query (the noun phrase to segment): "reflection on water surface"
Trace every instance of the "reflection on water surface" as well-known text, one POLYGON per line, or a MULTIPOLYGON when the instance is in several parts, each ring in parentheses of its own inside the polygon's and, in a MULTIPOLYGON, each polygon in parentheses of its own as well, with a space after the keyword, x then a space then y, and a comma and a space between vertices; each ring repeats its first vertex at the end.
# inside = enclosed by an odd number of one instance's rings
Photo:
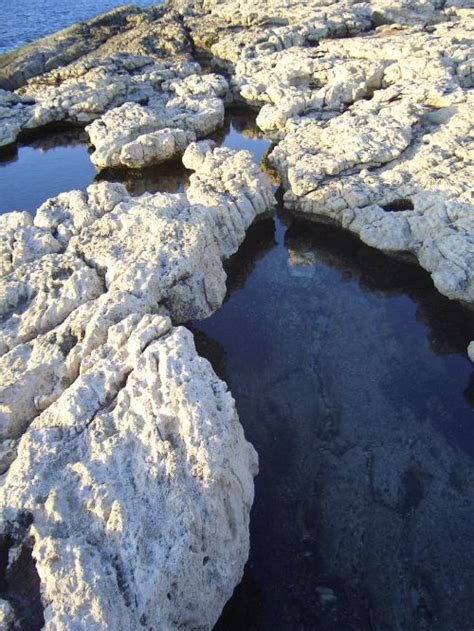
POLYGON ((436 293, 428 274, 411 265, 394 261, 361 244, 356 238, 330 226, 282 217, 263 221, 252 228, 241 250, 227 263, 229 294, 223 308, 207 320, 193 323, 198 349, 227 381, 236 400, 241 422, 261 457, 251 524, 251 554, 244 579, 226 608, 217 629, 274 629, 369 630, 468 629, 473 621, 474 517, 472 507, 474 438, 471 364, 464 354, 468 341, 474 337, 474 315, 436 293))

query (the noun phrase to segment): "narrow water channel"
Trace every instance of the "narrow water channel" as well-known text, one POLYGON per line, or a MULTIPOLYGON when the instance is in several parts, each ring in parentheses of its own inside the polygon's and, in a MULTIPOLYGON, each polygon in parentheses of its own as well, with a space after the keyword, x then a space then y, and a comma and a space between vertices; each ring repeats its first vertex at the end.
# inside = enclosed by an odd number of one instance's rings
MULTIPOLYGON (((244 578, 215 628, 221 631, 273 630, 360 631, 466 631, 474 625, 474 518, 472 496, 474 477, 474 378, 465 348, 474 335, 473 313, 437 294, 427 273, 414 266, 389 259, 336 228, 287 216, 280 207, 275 216, 254 224, 239 252, 227 262, 228 294, 223 307, 207 320, 190 323, 199 352, 210 360, 217 374, 228 382, 247 436, 259 453, 260 467, 251 519, 251 551, 244 578)), ((49 196, 73 188, 84 188, 96 177, 83 140, 67 148, 56 146, 45 152, 48 170, 36 147, 20 148, 15 162, 0 164, 1 210, 34 209, 49 196), (61 177, 75 179, 67 185, 61 177)), ((115 173, 105 176, 124 181, 132 194, 158 190, 182 190, 189 174, 177 165, 167 165, 133 177, 115 173)), ((250 149, 258 162, 269 145, 242 116, 232 116, 219 139, 228 147, 250 149)))

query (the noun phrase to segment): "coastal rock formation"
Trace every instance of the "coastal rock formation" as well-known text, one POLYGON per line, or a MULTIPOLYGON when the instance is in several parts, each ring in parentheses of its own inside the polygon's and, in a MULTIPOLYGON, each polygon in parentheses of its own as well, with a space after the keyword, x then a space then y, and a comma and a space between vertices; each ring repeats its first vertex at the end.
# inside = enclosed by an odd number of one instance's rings
POLYGON ((186 164, 195 169, 186 193, 146 195, 132 199, 121 184, 98 183, 90 186, 86 194, 76 191, 61 194, 42 205, 34 219, 25 212, 2 215, 6 247, 1 265, 6 273, 0 280, 1 313, 0 348, 3 382, 0 388, 0 436, 17 439, 39 410, 45 409, 77 377, 81 363, 104 338, 110 326, 132 313, 157 312, 182 322, 208 316, 222 304, 226 290, 222 261, 236 251, 253 219, 273 206, 274 201, 269 182, 253 162, 249 153, 214 148, 209 142, 192 145, 185 156, 186 164), (29 251, 29 258, 24 256, 24 230, 30 230, 31 240, 48 245, 45 235, 51 238, 51 254, 44 248, 29 251), (15 229, 16 223, 29 217, 29 226, 15 229), (31 261, 33 251, 39 258, 31 261))
MULTIPOLYGON (((117 35, 123 44, 127 31, 133 30, 135 36, 137 25, 145 31, 149 13, 132 6, 118 8, 106 13, 58 32, 6 54, 0 57, 0 87, 4 89, 15 89, 25 84, 29 78, 44 74, 59 67, 64 66, 80 58, 109 46, 109 42, 114 40, 117 35)), ((151 12, 151 16, 156 16, 156 9, 151 12)))
POLYGON ((222 98, 226 95, 228 88, 225 78, 212 74, 201 76, 193 74, 183 79, 169 82, 167 92, 151 97, 145 105, 127 103, 111 110, 90 125, 86 130, 95 149, 91 156, 91 161, 99 168, 124 166, 131 168, 140 168, 180 157, 190 143, 201 137, 208 135, 224 123, 224 104, 222 98))
POLYGON ((230 72, 230 86, 234 100, 258 109, 257 125, 277 143, 269 157, 269 165, 278 172, 286 191, 285 206, 293 212, 329 219, 358 234, 365 243, 391 253, 414 255, 422 266, 429 271, 438 290, 450 298, 474 302, 474 274, 473 209, 470 182, 473 174, 472 109, 474 19, 465 2, 440 4, 426 1, 394 3, 379 0, 368 3, 294 3, 289 7, 281 3, 207 2, 203 8, 196 4, 181 11, 198 49, 208 54, 210 65, 230 72), (213 26, 213 37, 206 37, 204 26, 213 26))
POLYGON ((211 628, 240 578, 248 553, 248 520, 257 465, 256 454, 244 438, 232 398, 206 361, 198 357, 189 331, 172 327, 168 315, 178 322, 208 315, 221 305, 226 289, 222 261, 236 251, 252 221, 275 203, 269 182, 247 153, 215 148, 213 142, 192 143, 184 157, 186 165, 195 169, 185 193, 130 196, 122 185, 103 182, 91 185, 86 192, 63 193, 42 205, 34 218, 27 213, 13 213, 1 216, 2 251, 1 306, 0 471, 5 473, 0 489, 1 532, 10 558, 31 553, 39 578, 46 628, 69 627, 79 616, 87 629, 135 629, 146 623, 154 628, 211 628))
MULTIPOLYGON (((339 1, 279 2, 173 0, 164 7, 122 8, 27 46, 0 59, 0 148, 9 147, 29 132, 65 124, 85 126, 93 149, 91 158, 96 167, 138 169, 179 157, 193 171, 186 192, 130 196, 122 185, 103 182, 49 199, 34 216, 22 211, 0 216, 0 544, 5 600, 0 600, 0 622, 6 626, 30 614, 9 594, 22 563, 29 567, 28 599, 36 603, 48 629, 71 628, 78 619, 88 629, 211 629, 242 573, 248 550, 248 524, 257 460, 240 427, 231 395, 195 351, 191 334, 175 324, 208 316, 221 306, 226 291, 223 261, 238 249, 250 224, 274 205, 269 181, 247 153, 215 148, 211 140, 195 143, 223 125, 225 105, 240 104, 258 110, 257 124, 275 144, 267 161, 285 188, 285 207, 294 213, 325 218, 353 231, 368 245, 396 255, 413 255, 431 274, 437 289, 450 298, 474 304, 474 220, 472 200, 473 19, 468 0, 339 1)), ((389 505, 399 502, 385 475, 373 469, 389 505)), ((365 463, 349 454, 348 471, 365 463)), ((337 503, 334 489, 327 491, 328 502, 337 503)))
POLYGON ((223 123, 224 109, 223 100, 229 88, 224 78, 216 75, 201 75, 201 68, 191 58, 191 43, 178 15, 169 10, 165 14, 162 7, 141 12, 136 9, 119 10, 35 43, 5 57, 0 68, 0 87, 19 87, 15 93, 0 89, 0 148, 12 145, 20 135, 52 125, 65 124, 85 125, 108 113, 88 129, 95 149, 92 159, 99 168, 120 166, 138 168, 180 157, 189 143, 214 131, 223 123), (45 55, 41 48, 61 50, 66 41, 71 49, 32 74, 35 61, 45 55), (30 69, 23 72, 28 82, 12 78, 13 69, 23 65, 30 69), (113 36, 102 40, 104 34, 98 27, 104 23, 113 25, 113 36), (99 41, 83 42, 84 30, 100 34, 99 41))
POLYGON ((179 158, 191 142, 212 132, 224 123, 224 99, 228 90, 225 78, 215 75, 200 75, 200 68, 196 63, 174 59, 155 62, 151 58, 122 53, 102 60, 81 61, 43 76, 15 94, 0 90, 0 111, 3 115, 0 127, 0 145, 10 146, 21 133, 27 133, 52 124, 66 123, 83 125, 95 121, 86 129, 95 148, 91 158, 97 167, 123 167, 140 168, 167 160, 179 158))
POLYGON ((248 554, 248 517, 253 498, 253 477, 257 468, 256 454, 250 444, 245 441, 233 400, 224 383, 216 378, 209 363, 196 355, 191 333, 182 328, 171 329, 169 320, 160 316, 134 314, 109 328, 106 341, 83 361, 79 377, 44 413, 37 417, 19 442, 17 457, 3 480, 0 498, 2 534, 10 539, 7 547, 10 563, 26 548, 31 548, 40 582, 46 629, 73 628, 80 619, 81 628, 129 630, 147 626, 153 628, 211 628, 240 577, 248 554), (18 528, 27 515, 28 528, 18 528))

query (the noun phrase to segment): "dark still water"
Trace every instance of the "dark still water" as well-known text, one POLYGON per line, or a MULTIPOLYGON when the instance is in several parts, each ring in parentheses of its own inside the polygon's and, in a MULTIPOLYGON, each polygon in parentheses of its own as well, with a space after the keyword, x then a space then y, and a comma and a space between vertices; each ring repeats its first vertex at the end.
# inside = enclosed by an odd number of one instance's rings
POLYGON ((225 610, 217 629, 356 631, 470 630, 474 622, 474 515, 472 501, 474 477, 474 388, 471 365, 464 354, 467 343, 474 335, 473 316, 437 293, 426 273, 388 259, 336 228, 299 220, 270 219, 253 226, 242 249, 228 262, 228 300, 209 320, 192 323, 199 352, 207 357, 232 390, 246 435, 260 455, 260 473, 256 480, 256 497, 251 519, 251 552, 244 580, 225 610))
POLYGON ((21 146, 7 155, 0 155, 0 214, 16 210, 25 210, 33 212, 48 198, 69 190, 84 189, 93 181, 96 171, 90 160, 86 143, 87 137, 85 132, 71 131, 63 131, 38 138, 27 145, 21 146))
MULTIPOLYGON (((474 477, 474 382, 465 347, 474 336, 474 315, 436 293, 428 275, 416 267, 390 260, 334 227, 288 218, 281 212, 252 226, 240 251, 227 262, 229 296, 221 309, 208 320, 191 323, 199 352, 210 359, 217 373, 230 385, 246 435, 259 452, 260 468, 251 520, 251 552, 244 579, 222 615, 216 631, 472 631, 474 625, 474 514, 472 501, 474 477)), ((62 134, 20 148, 16 159, 0 166, 0 198, 3 210, 32 209, 61 190, 86 187, 97 176, 89 160, 84 138, 62 134)), ((114 172, 100 176, 123 181, 133 194, 158 190, 183 190, 190 173, 173 163, 133 175, 114 172)), ((232 113, 217 140, 227 146, 249 149, 259 161, 269 146, 245 116, 232 113)))
MULTIPOLYGON (((178 192, 184 189, 190 174, 179 161, 138 171, 107 170, 98 174, 89 157, 87 143, 88 137, 84 131, 72 129, 46 134, 38 134, 34 140, 27 141, 7 154, 0 154, 0 214, 16 210, 25 210, 34 213, 39 206, 49 198, 66 191, 78 189, 83 191, 95 180, 103 179, 122 182, 133 196, 149 192, 178 192)), ((249 122, 247 114, 236 111, 228 116, 223 127, 214 137, 216 142, 235 149, 249 149, 258 161, 269 146, 268 142, 258 137, 255 123, 249 122)))
POLYGON ((0 31, 0 54, 4 53, 80 21, 85 20, 120 6, 131 4, 141 7, 145 7, 159 3, 152 0, 135 0, 131 2, 116 0, 74 0, 73 2, 65 0, 1 0, 0 6, 2 27, 0 31))

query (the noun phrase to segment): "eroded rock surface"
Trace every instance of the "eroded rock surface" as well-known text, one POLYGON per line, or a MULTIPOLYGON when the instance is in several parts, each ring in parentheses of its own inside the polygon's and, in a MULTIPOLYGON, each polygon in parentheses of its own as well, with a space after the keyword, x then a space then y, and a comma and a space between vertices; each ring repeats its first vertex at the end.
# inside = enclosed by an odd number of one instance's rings
MULTIPOLYGON (((242 573, 248 550, 248 517, 253 498, 253 478, 258 463, 253 448, 245 441, 232 398, 225 385, 216 378, 209 363, 197 356, 191 334, 183 328, 172 329, 166 317, 134 314, 109 328, 106 341, 82 362, 80 375, 61 397, 35 420, 19 442, 17 457, 1 485, 2 530, 9 531, 19 518, 19 509, 31 515, 32 552, 40 580, 47 629, 72 628, 80 621, 81 629, 136 629, 145 623, 152 628, 211 628, 242 573)), ((12 541, 12 547, 25 545, 25 541, 12 541)))
POLYGON ((211 65, 230 73, 230 85, 234 100, 258 109, 257 125, 278 143, 269 157, 270 166, 278 172, 286 191, 285 205, 294 212, 325 217, 358 234, 365 243, 388 252, 415 255, 421 265, 431 273, 436 287, 449 298, 474 302, 474 278, 473 203, 470 183, 473 175, 472 109, 474 17, 469 2, 443 3, 424 1, 393 3, 383 0, 364 3, 341 2, 281 3, 209 2, 181 9, 197 49, 208 55, 211 65), (212 37, 205 32, 213 25, 212 37))
POLYGON ((15 92, 0 90, 0 148, 12 145, 20 135, 52 125, 65 124, 85 125, 106 115, 89 128, 91 143, 96 147, 91 159, 98 168, 111 167, 141 168, 167 160, 179 158, 191 142, 210 133, 222 125, 224 116, 223 100, 229 90, 225 78, 214 75, 202 76, 200 67, 191 57, 192 44, 178 14, 171 9, 165 12, 162 7, 142 11, 132 8, 124 8, 47 38, 3 57, 3 64, 0 68, 0 86, 20 88, 15 92), (52 49, 60 52, 54 57, 52 49), (45 55, 52 56, 44 63, 45 55))
MULTIPOLYGON (((121 185, 101 183, 48 200, 35 215, 13 213, 0 217, 0 373, 0 448, 2 544, 10 568, 25 558, 35 580, 31 601, 42 603, 47 629, 70 628, 79 619, 86 629, 211 628, 241 575, 248 550, 248 520, 257 458, 241 432, 232 398, 204 360, 197 356, 189 332, 170 323, 205 317, 220 307, 226 291, 222 260, 236 251, 252 221, 274 204, 268 181, 245 154, 194 142, 222 125, 225 104, 244 104, 258 110, 257 125, 276 143, 268 161, 286 188, 285 205, 294 212, 325 217, 358 234, 368 245, 393 253, 411 253, 431 273, 438 290, 451 298, 474 303, 473 264, 472 148, 473 20, 468 1, 404 0, 396 5, 389 1, 232 2, 179 0, 144 11, 125 7, 0 58, 0 148, 10 146, 26 133, 60 123, 87 126, 96 167, 138 169, 182 156, 186 167, 196 170, 185 193, 161 193, 132 198, 121 185), (208 64, 217 74, 206 74, 196 60, 208 64)), ((18 615, 11 603, 1 601, 0 616, 6 626, 18 615)))
POLYGON ((2 215, 1 342, 0 433, 2 439, 0 507, 2 530, 12 548, 30 550, 39 578, 46 628, 70 628, 78 619, 86 629, 136 629, 146 624, 154 628, 211 628, 240 578, 248 553, 248 520, 257 465, 255 452, 244 438, 232 398, 206 361, 197 356, 191 334, 183 328, 173 328, 167 315, 180 322, 208 315, 221 305, 226 291, 222 261, 236 251, 250 223, 275 203, 268 180, 252 161, 250 153, 214 148, 214 142, 192 143, 183 160, 194 171, 186 193, 130 196, 122 185, 103 182, 90 186, 86 193, 66 192, 44 203, 33 218, 27 212, 2 215), (29 514, 29 526, 18 535, 18 523, 29 514))

